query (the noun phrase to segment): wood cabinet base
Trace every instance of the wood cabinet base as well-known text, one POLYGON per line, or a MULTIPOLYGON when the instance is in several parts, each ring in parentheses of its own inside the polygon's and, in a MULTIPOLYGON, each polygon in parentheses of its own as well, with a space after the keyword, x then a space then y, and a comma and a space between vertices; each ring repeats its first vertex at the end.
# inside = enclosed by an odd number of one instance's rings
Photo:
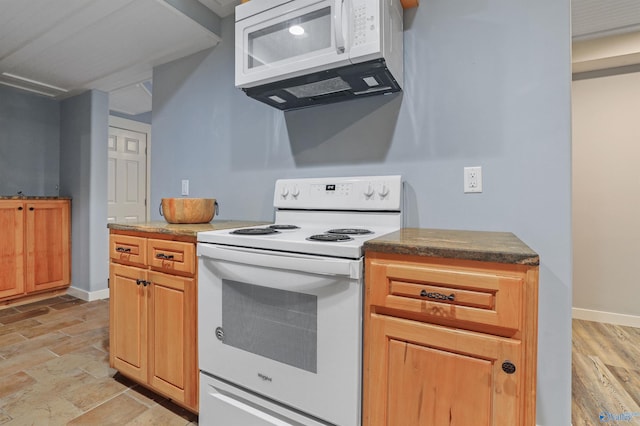
POLYGON ((67 294, 68 286, 63 287, 63 288, 45 291, 34 294, 30 294, 17 297, 0 300, 0 309, 19 306, 55 297, 61 296, 67 294))
POLYGON ((537 354, 537 311, 538 267, 373 253, 368 252, 365 258, 366 272, 363 395, 363 426, 442 426, 459 425, 490 426, 535 426, 535 385, 537 354))
POLYGON ((0 234, 3 238, 0 248, 0 302, 24 297, 34 294, 68 287, 70 283, 70 271, 71 267, 70 254, 70 200, 0 200, 0 234))
POLYGON ((158 235, 154 234, 147 238, 111 232, 110 244, 110 365, 124 375, 197 414, 199 393, 197 353, 197 290, 195 244, 158 239, 158 235))

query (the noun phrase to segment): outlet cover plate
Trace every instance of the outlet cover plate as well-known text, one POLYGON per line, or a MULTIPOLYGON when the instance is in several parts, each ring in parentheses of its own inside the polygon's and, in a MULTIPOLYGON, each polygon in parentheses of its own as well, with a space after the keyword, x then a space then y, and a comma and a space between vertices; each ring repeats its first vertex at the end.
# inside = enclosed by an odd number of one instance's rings
POLYGON ((464 167, 464 193, 482 193, 482 170, 480 166, 474 167, 464 167))

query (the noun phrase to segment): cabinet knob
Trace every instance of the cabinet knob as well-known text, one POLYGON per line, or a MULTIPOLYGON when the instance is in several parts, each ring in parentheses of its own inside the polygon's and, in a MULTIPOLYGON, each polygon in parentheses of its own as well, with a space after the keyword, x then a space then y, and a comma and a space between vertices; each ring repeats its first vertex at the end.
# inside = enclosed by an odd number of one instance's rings
POLYGON ((29 207, 30 212, 31 211, 35 210, 35 208, 33 207, 29 207))
POLYGON ((502 363, 502 369, 505 373, 510 374, 514 374, 516 370, 516 366, 510 361, 507 360, 502 363))
POLYGON ((17 208, 20 212, 21 211, 23 210, 23 207, 21 206, 17 208))

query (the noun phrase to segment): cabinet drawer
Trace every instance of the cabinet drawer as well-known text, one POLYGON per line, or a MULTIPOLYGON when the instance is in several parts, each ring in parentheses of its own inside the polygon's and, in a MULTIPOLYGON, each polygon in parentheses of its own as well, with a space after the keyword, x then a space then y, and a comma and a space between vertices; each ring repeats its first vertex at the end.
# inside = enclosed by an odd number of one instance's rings
POLYGON ((110 257, 114 262, 138 266, 146 266, 147 250, 147 240, 143 238, 125 235, 111 234, 110 239, 110 257))
POLYGON ((524 276, 516 274, 510 275, 502 271, 488 269, 458 268, 434 264, 388 262, 380 260, 369 261, 371 304, 408 312, 414 315, 424 316, 425 321, 435 322, 439 320, 478 324, 515 330, 520 330, 520 317, 523 301, 524 276))
POLYGON ((195 245, 191 243, 153 239, 148 239, 148 264, 154 269, 172 273, 179 272, 192 275, 196 273, 195 266, 195 245))

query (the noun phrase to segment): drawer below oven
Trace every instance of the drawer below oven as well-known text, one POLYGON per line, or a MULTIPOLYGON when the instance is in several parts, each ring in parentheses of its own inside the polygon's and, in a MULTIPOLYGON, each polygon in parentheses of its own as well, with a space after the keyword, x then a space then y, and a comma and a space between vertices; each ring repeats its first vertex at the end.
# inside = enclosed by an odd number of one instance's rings
POLYGON ((331 424, 303 415, 275 402, 267 400, 203 373, 200 373, 200 383, 199 424, 203 426, 225 426, 232 425, 255 426, 331 426, 331 424))

